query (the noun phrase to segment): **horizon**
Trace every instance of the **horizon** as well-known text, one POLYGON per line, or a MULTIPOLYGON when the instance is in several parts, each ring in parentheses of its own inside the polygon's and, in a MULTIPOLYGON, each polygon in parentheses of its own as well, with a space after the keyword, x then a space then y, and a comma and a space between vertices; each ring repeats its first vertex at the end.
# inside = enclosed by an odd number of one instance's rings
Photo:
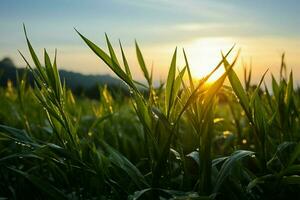
POLYGON ((183 68, 183 60, 182 47, 186 50, 193 75, 198 78, 208 73, 218 62, 221 58, 220 51, 226 52, 232 45, 236 44, 235 52, 231 53, 231 58, 235 56, 238 49, 241 48, 241 54, 235 69, 240 76, 243 70, 243 64, 249 66, 252 59, 253 81, 257 82, 266 69, 270 68, 266 79, 267 83, 271 73, 278 74, 281 61, 281 54, 285 52, 288 70, 293 69, 296 84, 300 84, 300 60, 299 37, 300 29, 299 24, 300 20, 297 16, 297 12, 300 7, 298 1, 286 1, 282 3, 278 1, 228 1, 224 2, 212 1, 203 1, 199 2, 191 0, 183 2, 177 1, 160 1, 156 0, 136 1, 130 1, 114 0, 109 2, 92 0, 86 1, 82 5, 79 0, 73 1, 65 0, 61 1, 55 0, 50 2, 31 0, 24 2, 13 1, 1 2, 0 13, 0 58, 10 57, 17 66, 26 66, 17 52, 17 48, 29 58, 22 25, 24 21, 30 39, 40 58, 42 58, 42 49, 46 48, 53 56, 54 48, 58 49, 58 64, 60 69, 87 74, 113 74, 98 57, 93 54, 74 31, 73 27, 77 28, 80 32, 101 47, 105 47, 105 40, 104 33, 106 32, 117 50, 118 39, 121 39, 134 76, 138 80, 142 80, 142 74, 137 64, 133 40, 137 40, 144 56, 148 68, 154 67, 154 77, 156 81, 165 80, 173 52, 176 46, 178 47, 178 67, 183 68))

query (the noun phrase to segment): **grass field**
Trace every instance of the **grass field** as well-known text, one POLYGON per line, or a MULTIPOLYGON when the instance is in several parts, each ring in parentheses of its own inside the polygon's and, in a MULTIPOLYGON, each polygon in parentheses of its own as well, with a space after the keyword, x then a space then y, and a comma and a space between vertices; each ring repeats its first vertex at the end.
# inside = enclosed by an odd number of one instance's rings
POLYGON ((264 83, 264 74, 258 86, 254 86, 251 81, 251 70, 245 71, 245 78, 239 78, 234 70, 237 54, 232 62, 227 57, 232 54, 232 49, 222 55, 219 65, 206 77, 197 81, 193 80, 187 57, 184 52, 186 64, 182 70, 176 70, 177 50, 174 51, 165 85, 154 88, 152 72, 145 64, 140 48, 136 42, 136 55, 147 84, 140 83, 133 79, 126 57, 120 42, 120 61, 106 35, 108 53, 77 32, 91 50, 122 80, 127 84, 131 94, 130 99, 114 99, 105 87, 101 88, 99 101, 76 97, 65 87, 58 74, 56 58, 50 59, 45 50, 43 59, 38 59, 27 37, 27 42, 32 61, 24 57, 30 72, 34 74, 35 88, 28 87, 25 76, 18 77, 18 85, 9 84, 0 91, 0 199, 186 199, 293 199, 300 195, 300 125, 299 121, 300 93, 293 85, 293 74, 285 75, 287 70, 283 59, 280 71, 280 77, 272 77, 272 88, 267 88, 264 83), (225 68, 225 73, 212 83, 207 85, 207 81, 217 68, 225 68), (224 84, 225 79, 229 79, 229 84, 224 84))

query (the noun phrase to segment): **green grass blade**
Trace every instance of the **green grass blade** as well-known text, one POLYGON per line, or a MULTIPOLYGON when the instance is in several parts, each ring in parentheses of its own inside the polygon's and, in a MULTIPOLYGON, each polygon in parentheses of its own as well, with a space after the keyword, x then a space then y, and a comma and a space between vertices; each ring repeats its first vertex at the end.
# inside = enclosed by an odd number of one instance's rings
POLYGON ((251 120, 251 117, 249 109, 249 99, 238 77, 234 71, 235 70, 231 69, 229 71, 230 66, 228 62, 224 56, 223 57, 223 53, 222 56, 224 64, 225 70, 228 71, 228 78, 231 84, 232 88, 239 100, 247 115, 251 120))
POLYGON ((109 154, 109 158, 112 163, 117 167, 123 170, 131 179, 138 187, 138 188, 143 189, 149 186, 141 173, 129 160, 120 153, 107 144, 103 141, 102 144, 105 148, 106 150, 109 154))
POLYGON ((287 106, 287 109, 290 109, 291 101, 293 97, 293 93, 294 89, 293 86, 293 72, 291 71, 289 78, 289 80, 287 86, 286 92, 285 94, 284 101, 287 106))
POLYGON ((24 31, 28 47, 32 58, 34 63, 38 70, 38 72, 40 75, 42 79, 46 81, 47 79, 46 80, 46 75, 44 71, 36 54, 28 38, 25 25, 23 24, 24 31))
POLYGON ((120 40, 119 43, 122 55, 123 62, 125 69, 126 74, 128 75, 131 80, 132 78, 131 72, 126 58, 124 51, 123 50, 123 48, 120 40))
POLYGON ((28 173, 10 167, 9 169, 21 175, 26 178, 38 188, 42 190, 45 193, 55 199, 67 199, 67 198, 64 194, 64 193, 54 186, 48 182, 36 176, 28 174, 28 173))
POLYGON ((254 101, 257 96, 260 89, 262 83, 266 74, 268 71, 269 70, 266 70, 263 75, 260 81, 251 97, 249 105, 251 107, 253 107, 254 101))
POLYGON ((151 84, 152 86, 152 81, 149 75, 149 73, 146 66, 143 56, 137 42, 135 40, 136 54, 138 59, 139 65, 143 73, 145 78, 147 81, 150 87, 151 84))
POLYGON ((100 48, 95 44, 89 40, 80 33, 75 29, 75 30, 84 41, 97 56, 102 59, 111 70, 121 79, 126 83, 133 89, 136 91, 138 91, 134 85, 132 81, 126 74, 118 65, 114 60, 115 59, 111 59, 109 55, 107 54, 100 48))
POLYGON ((234 167, 237 163, 238 162, 245 157, 250 156, 254 154, 255 153, 251 151, 241 150, 237 150, 239 151, 235 151, 230 157, 228 157, 222 166, 217 176, 214 188, 214 192, 218 192, 221 186, 229 175, 230 175, 234 167))
POLYGON ((176 64, 177 48, 176 48, 173 55, 171 63, 169 70, 166 84, 165 95, 165 112, 168 118, 168 116, 169 116, 172 103, 173 99, 174 99, 173 92, 175 78, 176 70, 176 64))
POLYGON ((106 33, 105 35, 107 46, 109 50, 111 59, 112 59, 114 65, 114 62, 117 66, 118 68, 120 65, 118 61, 117 57, 112 46, 108 37, 106 33))
POLYGON ((189 65, 186 54, 185 50, 183 48, 183 52, 185 61, 188 74, 190 86, 192 91, 195 89, 192 76, 191 73, 189 65))

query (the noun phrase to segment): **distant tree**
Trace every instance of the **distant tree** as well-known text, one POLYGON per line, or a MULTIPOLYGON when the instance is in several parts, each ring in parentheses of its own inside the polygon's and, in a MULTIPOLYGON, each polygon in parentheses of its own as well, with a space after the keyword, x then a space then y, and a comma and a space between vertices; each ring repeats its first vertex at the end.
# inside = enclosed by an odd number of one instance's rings
POLYGON ((11 58, 7 57, 3 58, 0 62, 0 66, 8 67, 12 68, 16 68, 11 58))

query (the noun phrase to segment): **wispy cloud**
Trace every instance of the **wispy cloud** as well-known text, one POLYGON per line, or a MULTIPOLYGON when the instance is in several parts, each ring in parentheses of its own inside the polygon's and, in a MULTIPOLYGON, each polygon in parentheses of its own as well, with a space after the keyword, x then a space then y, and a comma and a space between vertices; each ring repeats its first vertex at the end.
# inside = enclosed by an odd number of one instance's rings
MULTIPOLYGON (((129 59, 134 60, 135 56, 133 46, 134 38, 139 41, 143 51, 152 57, 156 57, 155 64, 168 67, 169 58, 175 46, 186 47, 197 41, 207 38, 231 38, 235 42, 243 46, 247 46, 243 52, 254 55, 264 52, 277 52, 269 55, 277 55, 279 46, 292 55, 292 64, 296 65, 299 52, 294 44, 298 44, 300 32, 299 19, 299 2, 290 0, 283 3, 279 0, 269 1, 254 0, 250 1, 238 0, 229 0, 225 1, 215 0, 114 0, 107 1, 91 0, 86 1, 76 0, 54 0, 50 1, 44 0, 29 0, 24 1, 12 0, 0 2, 0 56, 10 56, 20 62, 16 49, 27 51, 22 30, 22 22, 26 23, 30 37, 36 49, 58 47, 61 59, 61 65, 71 69, 93 72, 99 69, 96 61, 86 54, 90 53, 85 47, 73 30, 74 26, 96 43, 104 47, 104 31, 109 34, 113 43, 117 45, 117 39, 121 39, 125 48, 131 52, 129 59), (282 41, 278 38, 289 38, 289 42, 283 43, 266 42, 265 38, 275 41, 282 41), (79 67, 88 62, 88 67, 83 70, 79 67), (72 64, 72 54, 76 58, 72 64)), ((274 62, 272 56, 266 56, 263 63, 274 62)), ((162 66, 160 72, 167 71, 162 66)))

